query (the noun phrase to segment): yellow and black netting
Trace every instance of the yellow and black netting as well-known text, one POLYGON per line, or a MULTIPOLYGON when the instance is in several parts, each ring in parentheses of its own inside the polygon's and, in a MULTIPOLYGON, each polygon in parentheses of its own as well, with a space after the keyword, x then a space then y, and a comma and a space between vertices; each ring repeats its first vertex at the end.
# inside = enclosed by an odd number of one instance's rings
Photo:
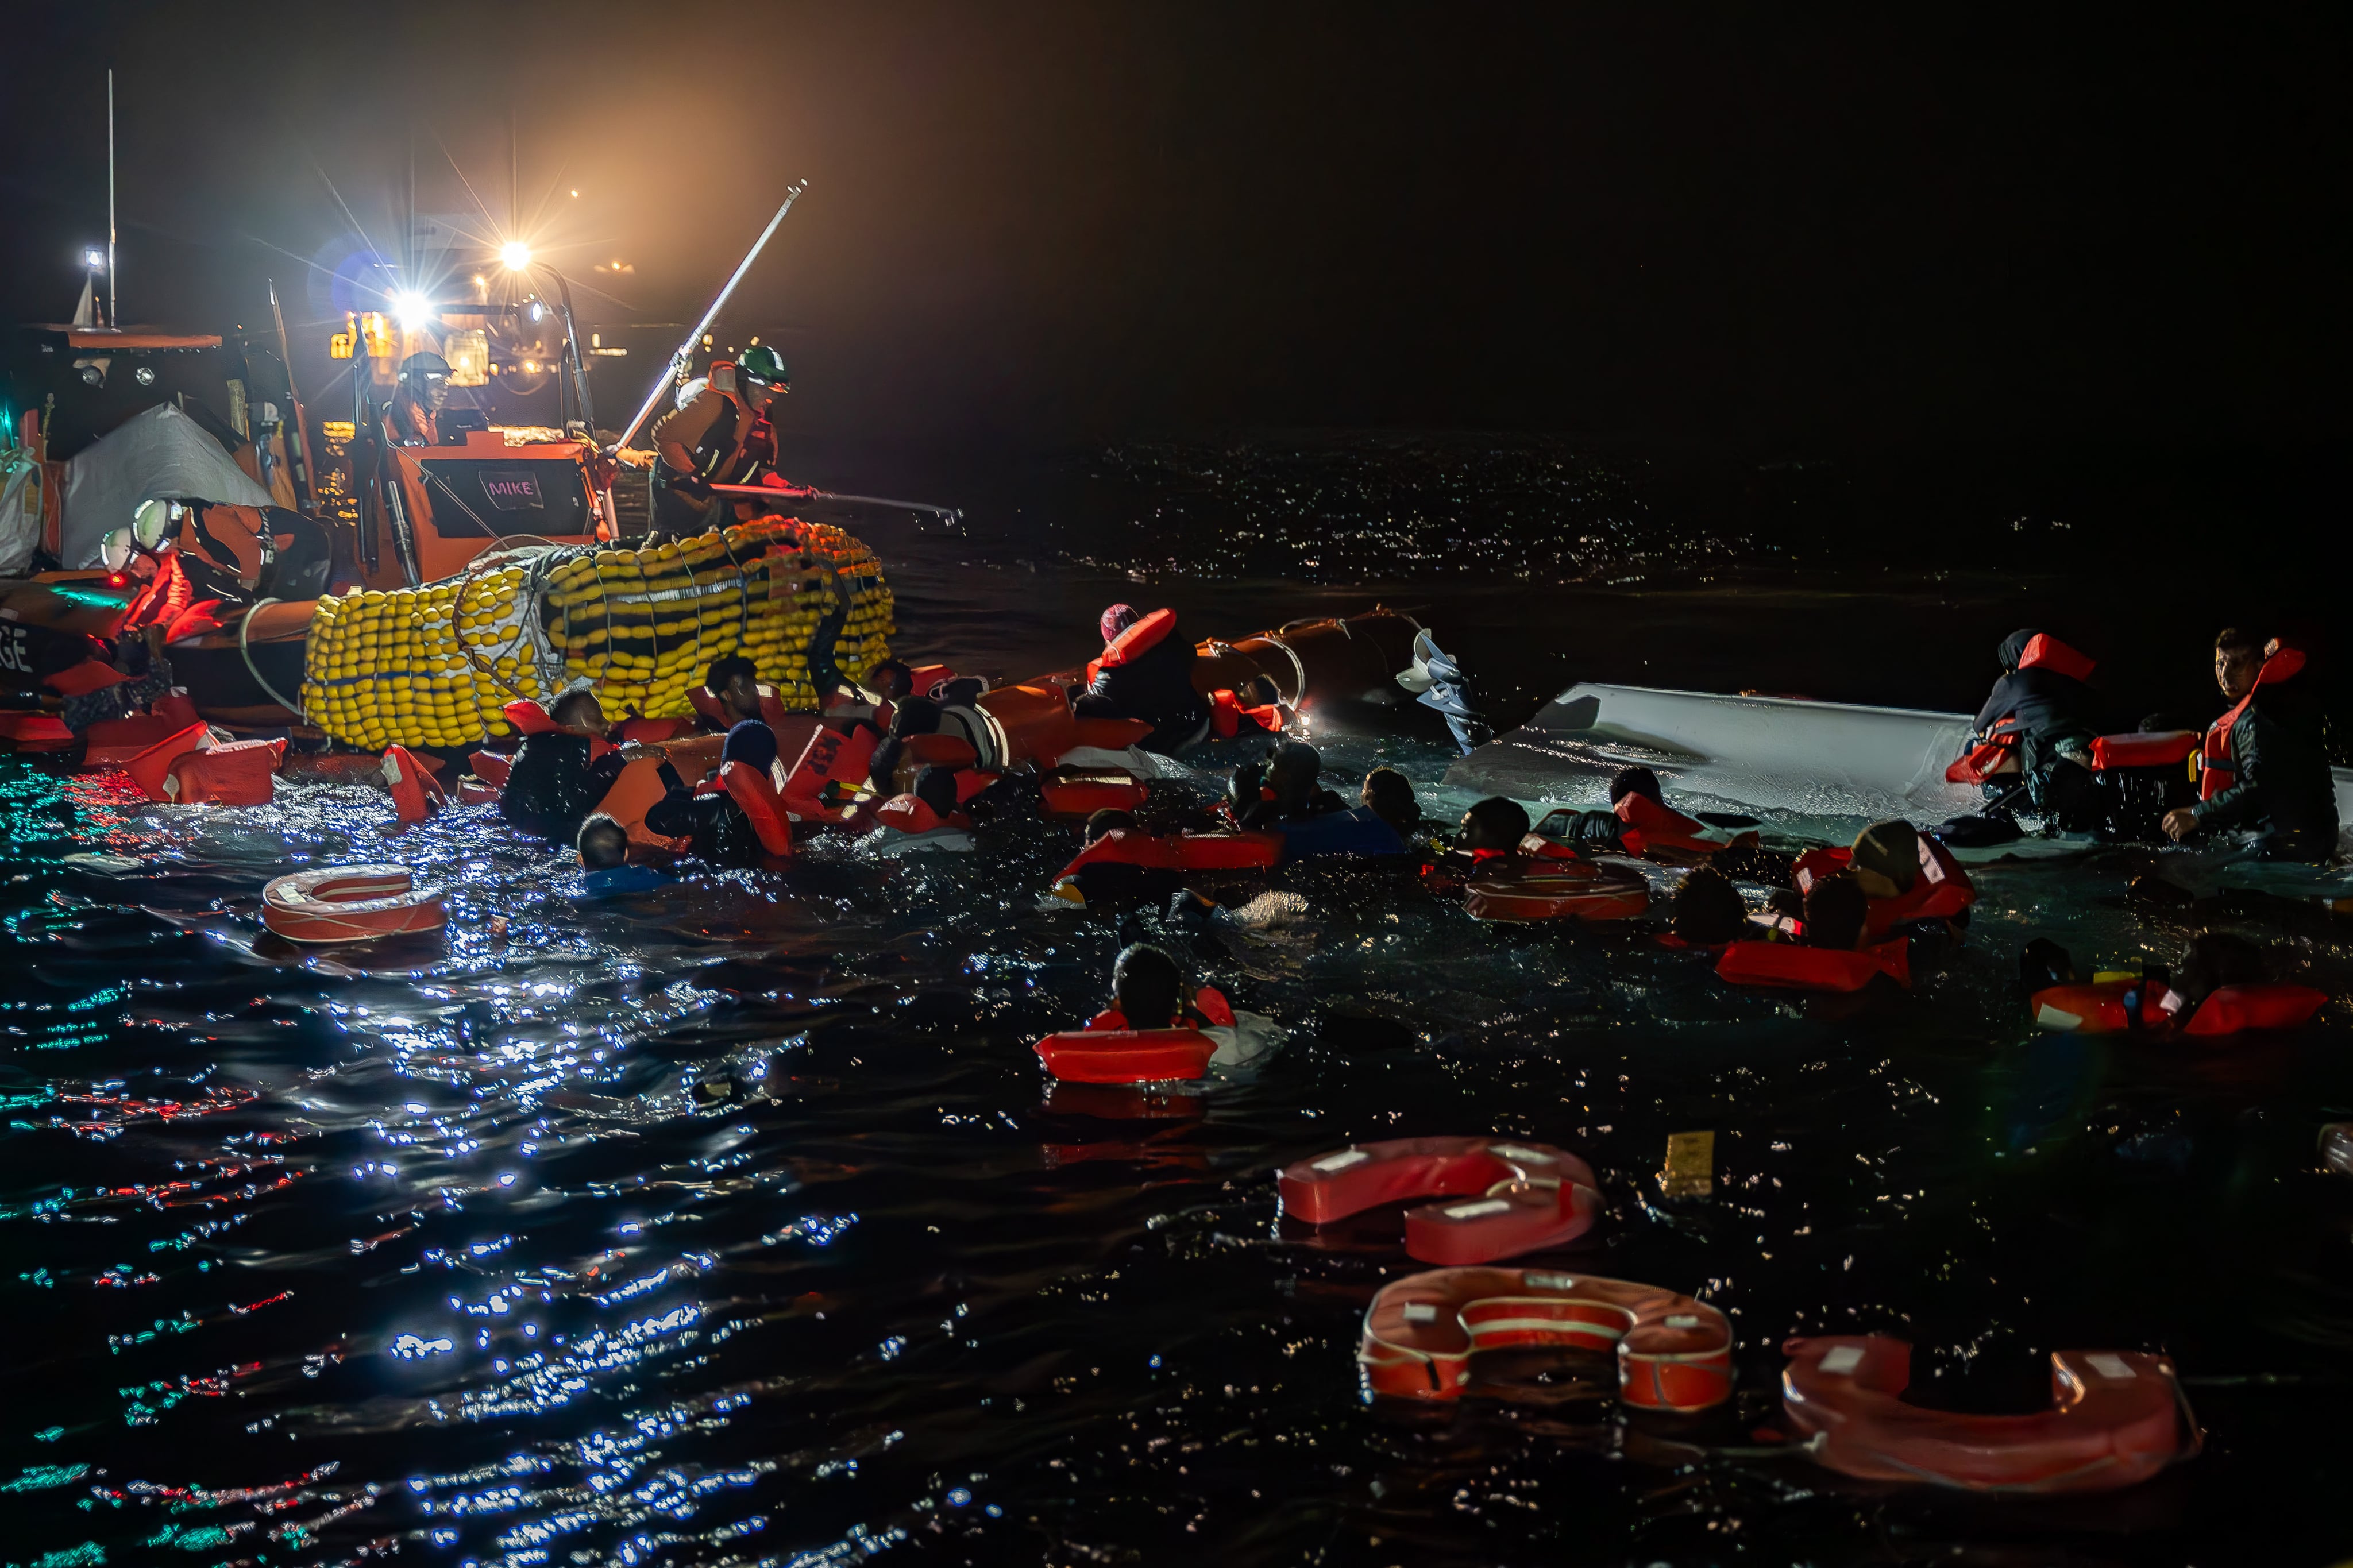
POLYGON ((364 590, 320 601, 311 626, 301 700, 309 721, 352 746, 461 746, 509 731, 502 705, 518 697, 546 699, 577 678, 593 682, 609 716, 683 717, 711 660, 729 653, 749 657, 788 709, 814 710, 819 699, 811 677, 812 643, 829 634, 830 662, 842 678, 859 681, 889 653, 893 600, 871 550, 840 529, 791 519, 765 518, 643 551, 529 548, 484 556, 465 575, 410 590, 364 590))

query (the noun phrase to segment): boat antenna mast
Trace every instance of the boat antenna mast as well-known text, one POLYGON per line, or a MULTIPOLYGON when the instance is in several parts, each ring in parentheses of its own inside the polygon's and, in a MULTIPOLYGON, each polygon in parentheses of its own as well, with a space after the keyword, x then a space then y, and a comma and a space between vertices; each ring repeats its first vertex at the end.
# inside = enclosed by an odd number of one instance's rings
POLYGON ((632 420, 606 454, 617 454, 636 435, 667 391, 674 385, 679 374, 691 363, 692 351, 807 184, 804 179, 789 187, 784 202, 698 322, 691 329, 632 420))
POLYGON ((117 290, 116 149, 114 98, 114 70, 110 67, 107 72, 107 119, 109 235, 107 249, 107 323, 119 329, 121 321, 117 290))

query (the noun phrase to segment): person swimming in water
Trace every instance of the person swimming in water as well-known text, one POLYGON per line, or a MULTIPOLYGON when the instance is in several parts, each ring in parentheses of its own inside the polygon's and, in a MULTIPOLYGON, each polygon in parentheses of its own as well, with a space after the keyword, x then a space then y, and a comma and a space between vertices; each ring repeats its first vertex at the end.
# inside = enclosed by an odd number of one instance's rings
MULTIPOLYGON (((662 762, 659 774, 665 787, 664 797, 647 809, 644 819, 649 831, 667 837, 690 839, 690 853, 712 867, 749 869, 762 865, 765 851, 755 828, 731 795, 723 788, 704 795, 688 784, 670 762, 662 762)), ((719 766, 737 762, 754 769, 776 784, 776 742, 772 729, 757 719, 741 721, 728 731, 719 766)))
POLYGON ((669 884, 672 879, 657 867, 628 864, 628 834, 622 824, 600 811, 586 818, 575 841, 575 852, 583 869, 586 895, 595 898, 613 897, 650 890, 669 884))
POLYGON ((506 820, 520 829, 557 842, 575 839, 582 821, 602 800, 637 748, 610 749, 597 755, 593 742, 609 733, 610 727, 595 690, 580 685, 559 694, 547 707, 548 717, 560 729, 523 736, 499 798, 499 809, 506 820))
POLYGON ((1861 947, 1869 912, 1869 897, 1862 883, 1852 872, 1841 872, 1815 879, 1804 896, 1802 940, 1807 946, 1852 952, 1861 947))
POLYGON ((1403 842, 1410 846, 1427 837, 1427 829, 1413 786, 1404 774, 1385 765, 1369 771, 1362 784, 1359 794, 1360 803, 1389 826, 1403 842))
POLYGON ((1173 613, 1156 626, 1159 634, 1143 647, 1113 651, 1122 637, 1152 617, 1139 616, 1133 606, 1122 605, 1108 607, 1100 621, 1106 650, 1101 668, 1072 706, 1078 717, 1140 719, 1155 726, 1142 743, 1146 750, 1171 755, 1198 742, 1209 732, 1210 702, 1192 684, 1192 668, 1198 656, 1194 645, 1177 631, 1173 613))
POLYGON ((1672 931, 1677 939, 1688 946, 1712 948, 1741 939, 1749 918, 1746 901, 1730 879, 1711 864, 1694 868, 1677 887, 1672 908, 1672 931))
POLYGON ((1345 810, 1345 803, 1335 793, 1320 785, 1321 754, 1311 745, 1297 742, 1282 742, 1271 746, 1261 761, 1238 768, 1229 791, 1237 825, 1245 830, 1261 831, 1345 810))
POLYGON ((1234 1023, 1233 1010, 1220 993, 1203 986, 1189 1002, 1184 996, 1183 969, 1165 949, 1141 942, 1125 947, 1114 960, 1111 1005, 1089 1022, 1089 1030, 1113 1030, 1229 1026, 1234 1023))

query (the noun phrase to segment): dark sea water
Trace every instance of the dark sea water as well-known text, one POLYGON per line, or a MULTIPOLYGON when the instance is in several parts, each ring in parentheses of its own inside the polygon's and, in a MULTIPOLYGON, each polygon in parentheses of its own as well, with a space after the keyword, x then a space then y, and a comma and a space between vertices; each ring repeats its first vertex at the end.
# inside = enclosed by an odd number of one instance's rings
MULTIPOLYGON (((2339 992, 2353 973, 2344 927, 2317 910, 2242 899, 2180 912, 2126 903, 2126 881, 2167 859, 2138 850, 1986 868, 1966 944, 1920 958, 1913 993, 1861 1012, 1736 990, 1638 935, 1482 926, 1409 880, 1324 868, 1210 886, 1239 912, 1202 932, 1141 924, 1292 1040, 1256 1074, 1173 1095, 1049 1089, 1029 1043, 1101 1006, 1122 924, 1039 899, 1076 834, 1018 814, 982 825, 976 853, 880 860, 821 844, 783 873, 705 874, 630 900, 585 901, 571 857, 463 808, 396 838, 383 795, 301 783, 256 810, 149 807, 122 781, 2 759, 0 1272, 14 1352, 0 1368, 0 1563, 2332 1563, 2353 1553, 2337 1475, 2353 1458, 2337 1402, 2353 1389, 2353 1186, 2316 1160, 2319 1124, 2353 1112, 2344 1022, 2198 1046, 2043 1035, 2029 1027, 2015 953, 2039 934, 2101 963, 2164 959, 2209 921, 2276 943, 2284 968, 2339 992), (1609 1213, 1584 1243, 1545 1262, 1694 1291, 1729 1312, 1737 1339, 1735 1406, 1697 1423, 1628 1417, 1590 1365, 1513 1399, 1398 1411, 1366 1401, 1353 1363, 1360 1314, 1379 1283, 1409 1270, 1392 1215, 1317 1234, 1279 1218, 1272 1171, 1356 1139, 1495 1131, 1572 1148, 1600 1173, 1609 1213), (2040 1405, 2052 1348, 2149 1348, 2175 1358, 2208 1439, 2202 1456, 2128 1493, 1994 1500, 1843 1480, 1769 1439, 1784 1337, 1828 1329, 1909 1338, 1921 1400, 1983 1411, 2040 1405), (401 860, 449 889, 446 933, 308 953, 265 936, 255 910, 270 876, 347 859, 401 860), (1657 1179, 1670 1131, 1716 1133, 1715 1194, 1668 1202, 1657 1179)), ((868 521, 900 594, 901 648, 1013 677, 1082 658, 1107 599, 1173 604, 1205 636, 1379 601, 1409 605, 1471 664, 1504 721, 1579 677, 1972 707, 2000 635, 2038 616, 2080 615, 2122 707, 2199 703, 2204 618, 2177 622, 2008 561, 1812 559, 1729 504, 1721 529, 1693 523, 1694 494, 1564 446, 1432 442, 1134 448, 1028 471, 819 475, 839 487, 975 501, 965 528, 868 521)), ((1451 754, 1426 726, 1332 737, 1332 772, 1398 765, 1442 816, 1467 804, 1437 785, 1451 754)), ((1156 804, 1172 815, 1209 797, 1229 749, 1156 804)))

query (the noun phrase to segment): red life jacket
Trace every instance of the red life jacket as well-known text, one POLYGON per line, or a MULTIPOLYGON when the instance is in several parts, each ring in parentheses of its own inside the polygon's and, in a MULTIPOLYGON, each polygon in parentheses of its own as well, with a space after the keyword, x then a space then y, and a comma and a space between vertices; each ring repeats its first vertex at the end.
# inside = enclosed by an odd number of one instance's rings
POLYGON ((185 754, 209 747, 212 743, 210 727, 201 721, 185 726, 125 761, 122 765, 150 801, 165 801, 174 797, 165 792, 168 776, 174 763, 185 754))
POLYGON ((70 749, 77 738, 57 715, 30 711, 0 711, 0 741, 8 742, 10 750, 22 752, 58 752, 70 749))
POLYGON ((2236 783, 2236 766, 2232 759, 2232 734, 2233 727, 2266 680, 2281 683, 2301 672, 2307 659, 2302 651, 2275 645, 2276 650, 2266 657, 2247 696, 2213 723, 2205 736, 2200 761, 2200 800, 2211 799, 2236 783))
POLYGON ((512 756, 487 751, 478 751, 470 754, 470 762, 475 776, 491 785, 502 789, 512 764, 512 756))
POLYGON ((61 697, 73 698, 126 681, 129 678, 100 659, 92 657, 47 678, 44 683, 61 697))
POLYGON ((2038 633, 2025 645, 2018 664, 2019 670, 2040 668, 2082 681, 2087 681, 2096 666, 2094 661, 2047 633, 2038 633))
POLYGON ((912 695, 931 697, 941 688, 955 680, 958 677, 952 668, 944 664, 932 664, 912 667, 910 675, 912 695))
POLYGON ((1899 940, 1856 951, 1810 947, 1790 942, 1736 942, 1725 946, 1716 966, 1719 976, 1736 984, 1838 993, 1858 992, 1882 973, 1909 988, 1908 943, 1899 940))
POLYGON ((1996 732, 1983 742, 1976 743, 1947 767, 1944 777, 1947 783, 1961 784, 1979 784, 1994 775, 2019 744, 2019 737, 2013 732, 1996 732))
POLYGON ((1053 1078, 1059 1080, 1090 1083, 1136 1083, 1205 1078, 1218 1044, 1206 1036, 1189 1027, 1150 1030, 1101 1030, 1089 1028, 1056 1034, 1038 1042, 1034 1048, 1053 1078))
MULTIPOLYGON (((1896 928, 1916 921, 1954 919, 1966 911, 1975 901, 1975 889, 1965 871, 1940 842, 1924 834, 1918 837, 1920 870, 1911 889, 1893 898, 1869 899, 1864 936, 1865 942, 1882 942, 1896 928)), ((1794 863, 1794 879, 1800 893, 1810 890, 1814 879, 1843 870, 1852 861, 1852 849, 1833 847, 1810 850, 1794 863)))
POLYGON ((2049 987, 2033 994, 2030 1003, 2039 1027, 2089 1034, 2122 1033, 2133 1029, 2209 1037, 2297 1026, 2314 1017, 2329 1000, 2327 994, 2294 984, 2263 983, 2218 988, 2183 1021, 2179 996, 2148 981, 2133 979, 2049 987))
POLYGON ((877 738, 872 729, 859 723, 847 733, 829 726, 818 729, 789 773, 783 794, 785 805, 793 815, 836 824, 842 821, 846 811, 867 783, 877 738))
POLYGON ((1082 848, 1064 868, 1057 880, 1071 877, 1084 866, 1096 863, 1121 864, 1180 870, 1224 870, 1271 868, 1281 858, 1285 842, 1279 832, 1185 834, 1155 837, 1137 829, 1120 828, 1104 834, 1082 848))
POLYGON ((2200 750, 2200 739, 2195 731, 2177 731, 2095 737, 2092 749, 2093 766, 2095 772, 2121 768, 2180 765, 2200 750))
POLYGON ((405 825, 425 821, 436 803, 446 798, 446 794, 430 767, 405 746, 395 744, 386 748, 382 760, 382 774, 393 797, 397 819, 405 825))
POLYGON ((1103 809, 1131 810, 1143 803, 1148 794, 1146 784, 1124 772, 1084 772, 1060 770, 1041 780, 1040 788, 1046 810, 1051 816, 1083 819, 1103 809))
POLYGON ((970 822, 958 812, 944 816, 929 805, 913 794, 902 794, 891 798, 873 812, 871 820, 877 825, 912 835, 934 832, 945 828, 966 828, 970 822))
POLYGON ((1641 856, 1660 852, 1679 857, 1708 857, 1724 845, 1722 839, 1711 837, 1706 826, 1637 792, 1630 792, 1618 799, 1612 811, 1626 826, 1620 838, 1630 853, 1641 856))
MULTIPOLYGON (((1233 1026, 1236 1021, 1230 1005, 1221 993, 1212 987, 1203 986, 1198 990, 1191 1009, 1208 1026, 1233 1026)), ((1130 1026, 1124 1015, 1114 1005, 1097 1014, 1084 1026, 1087 1032, 1129 1031, 1130 1026)), ((1181 1010, 1179 1016, 1171 1019, 1171 1027, 1189 1026, 1181 1010)))
POLYGON ((282 757, 286 742, 252 740, 216 745, 183 754, 172 763, 163 783, 165 798, 183 804, 208 804, 246 805, 268 804, 273 798, 275 772, 282 757))
POLYGON ((543 706, 535 700, 524 699, 507 702, 502 709, 503 716, 510 726, 520 735, 559 732, 561 729, 543 706))
POLYGON ((1279 705, 1243 707, 1237 693, 1229 689, 1219 689, 1210 691, 1212 735, 1219 739, 1234 739, 1246 722, 1265 732, 1280 732, 1282 727, 1279 705))
POLYGON ((1176 615, 1172 609, 1162 608, 1146 615, 1124 631, 1105 647, 1097 668, 1117 668, 1140 657, 1165 641, 1176 626, 1176 615))
POLYGON ((739 762, 728 762, 719 769, 718 781, 752 826, 764 849, 772 856, 789 857, 793 851, 790 826, 786 803, 772 787, 767 770, 739 762))

